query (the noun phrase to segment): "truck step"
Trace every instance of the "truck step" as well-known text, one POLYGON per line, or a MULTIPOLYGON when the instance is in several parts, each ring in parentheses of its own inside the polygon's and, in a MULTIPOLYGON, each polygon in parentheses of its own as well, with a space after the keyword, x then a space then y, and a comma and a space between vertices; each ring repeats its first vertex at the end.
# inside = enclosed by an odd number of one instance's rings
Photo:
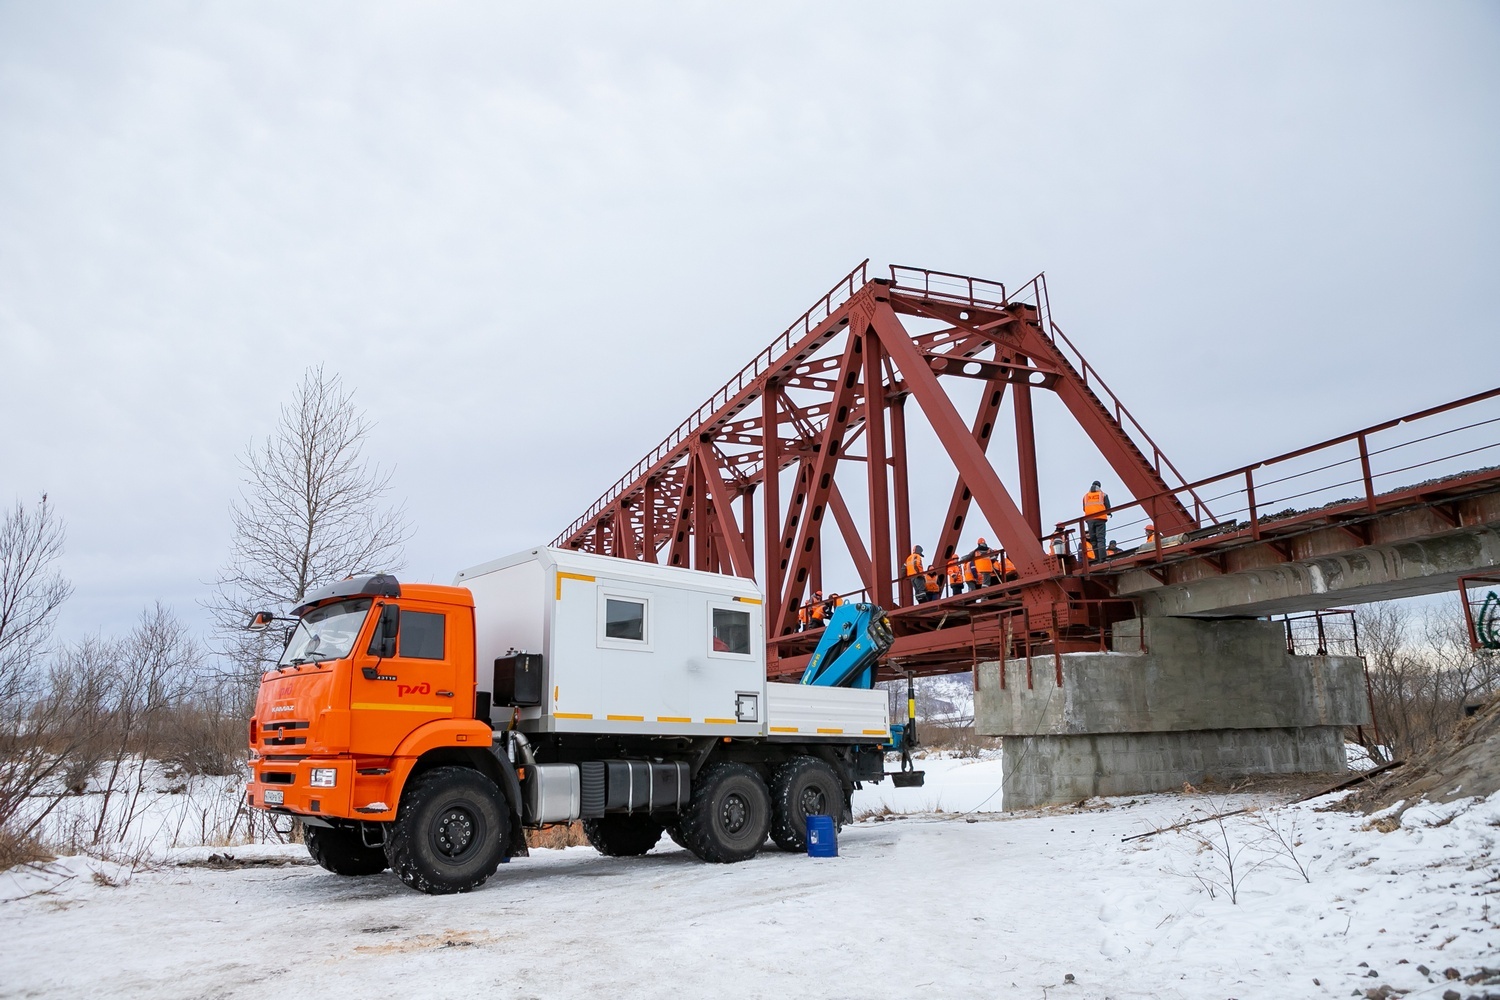
POLYGON ((925 782, 925 772, 918 770, 911 771, 899 771, 887 772, 895 787, 923 787, 925 782))

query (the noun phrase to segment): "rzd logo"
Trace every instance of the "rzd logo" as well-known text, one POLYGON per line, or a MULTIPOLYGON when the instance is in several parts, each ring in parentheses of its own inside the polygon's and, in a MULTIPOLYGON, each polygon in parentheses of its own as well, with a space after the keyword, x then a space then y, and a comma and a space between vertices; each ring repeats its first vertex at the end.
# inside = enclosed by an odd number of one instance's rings
POLYGON ((397 689, 398 697, 404 697, 410 694, 425 695, 431 693, 431 686, 429 682, 424 682, 418 685, 410 685, 398 684, 397 689))

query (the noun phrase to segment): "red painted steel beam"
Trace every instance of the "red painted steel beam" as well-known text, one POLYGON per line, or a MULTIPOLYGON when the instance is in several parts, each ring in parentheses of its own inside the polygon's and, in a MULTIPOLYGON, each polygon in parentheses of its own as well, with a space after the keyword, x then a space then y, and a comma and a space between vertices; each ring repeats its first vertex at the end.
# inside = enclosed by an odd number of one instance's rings
POLYGON ((1022 576, 1045 575, 1052 571, 1039 539, 1032 534, 1022 515, 952 403, 945 393, 888 302, 882 298, 876 301, 869 319, 870 327, 893 360, 945 449, 957 466, 975 499, 1022 576))
POLYGON ((753 565, 739 525, 735 522, 732 505, 733 497, 724 481, 723 469, 716 451, 710 443, 702 442, 696 450, 697 467, 701 470, 701 480, 707 488, 706 493, 719 529, 717 537, 729 558, 731 572, 737 576, 754 579, 753 565))
MULTIPOLYGON (((956 554, 956 549, 969 508, 972 494, 960 474, 956 481, 933 558, 946 568, 947 561, 956 554)), ((971 427, 971 436, 986 454, 1004 397, 1006 382, 992 379, 985 385, 985 391, 971 427)), ((1040 532, 1032 532, 1039 538, 1040 532)))
POLYGON ((817 450, 812 457, 808 489, 801 504, 802 516, 796 527, 795 543, 789 549, 790 557, 782 604, 787 608, 808 583, 808 577, 815 565, 820 569, 820 530, 833 478, 854 409, 854 390, 860 374, 859 367, 863 350, 863 340, 852 323, 840 368, 839 388, 831 403, 832 409, 817 450))

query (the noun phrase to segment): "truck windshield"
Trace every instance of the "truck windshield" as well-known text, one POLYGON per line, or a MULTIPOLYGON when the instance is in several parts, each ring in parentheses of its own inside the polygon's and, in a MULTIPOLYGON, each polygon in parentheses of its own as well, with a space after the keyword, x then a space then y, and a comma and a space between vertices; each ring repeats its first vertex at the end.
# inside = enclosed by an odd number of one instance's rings
POLYGON ((350 653, 372 602, 372 598, 358 598, 321 606, 307 612, 298 622, 278 664, 284 666, 342 658, 350 653))

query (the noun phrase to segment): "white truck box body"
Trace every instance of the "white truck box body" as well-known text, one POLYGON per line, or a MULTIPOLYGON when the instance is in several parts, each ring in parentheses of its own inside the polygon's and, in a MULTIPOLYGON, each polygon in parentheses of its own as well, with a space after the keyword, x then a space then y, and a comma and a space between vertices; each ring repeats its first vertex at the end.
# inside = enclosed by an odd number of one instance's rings
MULTIPOLYGON (((521 709, 521 731, 830 739, 867 742, 889 733, 885 692, 768 684, 765 677, 764 607, 753 580, 555 548, 539 548, 461 571, 453 582, 474 594, 478 689, 491 691, 494 660, 513 651, 543 654, 544 702, 521 709), (615 609, 645 606, 643 635, 638 639, 606 635, 606 610, 611 600, 615 609)), ((496 708, 492 718, 503 725, 507 709, 496 708)))

